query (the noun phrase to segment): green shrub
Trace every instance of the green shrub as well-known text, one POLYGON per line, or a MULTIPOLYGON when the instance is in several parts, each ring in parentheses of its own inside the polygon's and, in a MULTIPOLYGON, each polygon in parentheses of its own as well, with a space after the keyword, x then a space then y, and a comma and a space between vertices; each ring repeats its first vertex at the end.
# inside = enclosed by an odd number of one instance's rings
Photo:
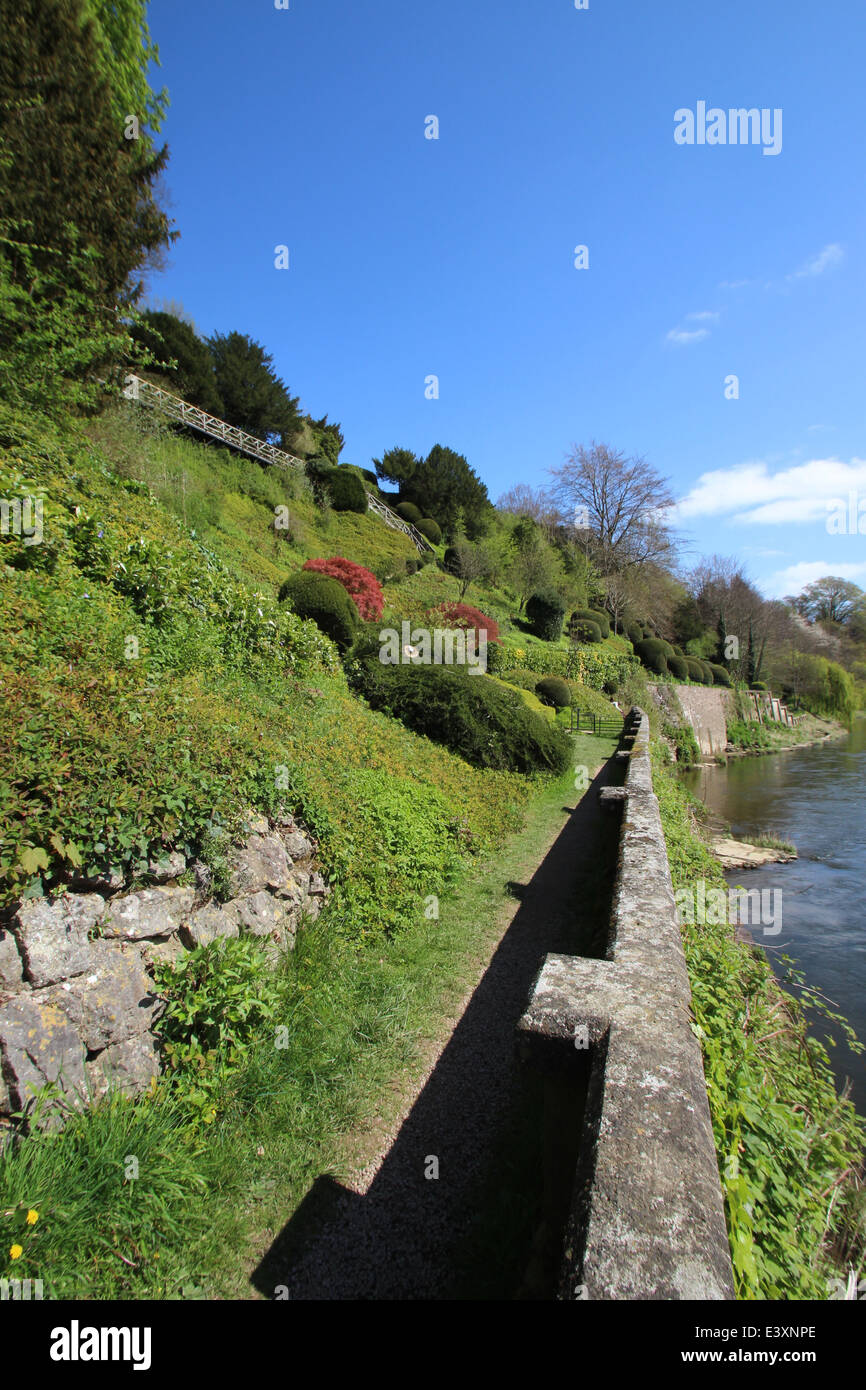
POLYGON ((586 608, 575 610, 572 615, 572 620, 587 620, 595 623, 599 628, 603 639, 611 635, 610 618, 606 611, 599 609, 586 608))
POLYGON ((537 672, 533 672, 525 669, 518 668, 507 673, 503 678, 507 683, 528 691, 534 693, 539 679, 537 672))
POLYGON ((705 674, 702 662, 698 659, 688 655, 685 659, 689 679, 700 684, 706 684, 705 674))
POLYGON ((709 662, 700 658, 699 661, 704 674, 704 684, 709 685, 713 685, 715 681, 712 668, 709 662))
POLYGON ((751 683, 750 687, 751 691, 766 692, 768 688, 765 682, 758 680, 756 680, 751 683))
POLYGON ((158 962, 154 968, 156 990, 165 1003, 156 1030, 166 1062, 172 1070, 192 1069, 200 1085, 206 1073, 233 1061, 260 1028, 269 1024, 276 1015, 278 996, 277 980, 256 937, 221 939, 195 948, 175 962, 158 962))
POLYGON ((573 619, 569 629, 572 639, 582 643, 600 643, 602 639, 602 630, 595 621, 588 619, 573 619))
POLYGON ((677 680, 686 681, 689 675, 687 660, 678 654, 675 654, 667 658, 669 671, 677 680))
POLYGON ((338 512, 354 512, 360 514, 366 513, 368 504, 366 490, 361 477, 348 467, 333 468, 324 476, 333 509, 338 512))
POLYGON ((558 677, 553 676, 543 678, 535 685, 535 692, 543 703, 558 708, 565 708, 571 705, 572 697, 570 688, 566 682, 558 677))
POLYGON ((441 529, 435 519, 431 518, 422 518, 415 524, 417 530, 434 545, 440 544, 442 539, 442 534, 441 529))
POLYGON ((643 627, 641 623, 633 621, 627 624, 625 629, 626 635, 635 647, 644 637, 643 627))
POLYGON ((688 765, 694 765, 700 762, 700 749, 693 730, 689 724, 685 723, 676 725, 668 721, 664 721, 662 727, 663 736, 674 744, 676 761, 688 765))
POLYGON ((658 639, 644 639, 635 645, 635 650, 643 665, 649 670, 658 674, 666 674, 668 670, 668 662, 664 643, 658 639))
POLYGON ((397 718, 416 732, 442 744, 474 766, 527 773, 564 771, 571 758, 571 744, 567 735, 527 709, 520 695, 483 676, 440 666, 406 665, 384 665, 376 658, 350 662, 347 674, 353 686, 373 708, 397 718))
POLYGON ((393 509, 402 519, 411 524, 417 524, 422 518, 422 514, 419 508, 413 502, 399 502, 393 509))
POLYGON ((725 687, 731 687, 732 683, 728 672, 724 666, 716 663, 708 663, 713 676, 714 684, 725 687))
POLYGON ((565 610, 565 606, 560 596, 554 590, 545 590, 532 595, 526 603, 526 615, 534 634, 544 641, 557 641, 561 637, 565 610))
POLYGON ((279 590, 279 602, 290 602, 294 612, 301 617, 314 621, 321 631, 331 638, 341 650, 346 650, 354 640, 358 623, 358 610, 344 587, 336 579, 311 571, 302 571, 289 576, 279 590))

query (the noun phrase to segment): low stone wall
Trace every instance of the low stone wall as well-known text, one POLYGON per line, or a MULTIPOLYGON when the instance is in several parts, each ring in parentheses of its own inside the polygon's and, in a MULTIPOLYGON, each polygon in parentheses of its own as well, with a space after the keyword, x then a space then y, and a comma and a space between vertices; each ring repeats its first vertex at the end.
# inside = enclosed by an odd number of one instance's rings
POLYGON ((300 917, 316 918, 328 890, 314 860, 315 844, 288 814, 273 823, 251 812, 241 841, 226 846, 230 870, 228 899, 220 904, 211 895, 209 868, 176 852, 149 866, 149 886, 128 893, 119 873, 53 897, 21 901, 7 929, 0 928, 0 1139, 11 1114, 23 1110, 49 1082, 57 1092, 45 1113, 51 1121, 104 1095, 112 1084, 131 1095, 145 1090, 158 1073, 158 1055, 152 1027, 159 1005, 150 976, 151 965, 218 938, 252 934, 275 954, 292 946, 300 917))
POLYGON ((690 1027, 690 989, 657 800, 652 789, 648 719, 640 709, 633 709, 627 721, 622 757, 628 764, 624 788, 604 799, 612 806, 621 805, 623 816, 609 949, 605 960, 548 954, 518 1028, 518 1049, 525 1061, 550 1075, 568 1068, 585 1072, 586 1091, 576 1175, 565 1229, 559 1298, 727 1300, 734 1297, 731 1261, 700 1047, 690 1027))
POLYGON ((731 714, 731 693, 725 689, 709 688, 696 685, 677 685, 675 691, 684 715, 694 731, 701 753, 710 756, 724 752, 727 745, 727 721, 731 714))

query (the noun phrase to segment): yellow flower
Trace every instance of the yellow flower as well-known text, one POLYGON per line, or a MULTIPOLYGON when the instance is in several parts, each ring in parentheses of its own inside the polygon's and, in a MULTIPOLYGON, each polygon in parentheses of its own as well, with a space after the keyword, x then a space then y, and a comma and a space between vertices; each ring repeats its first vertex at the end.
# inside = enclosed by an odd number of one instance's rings
POLYGON ((14 1243, 10 1249, 10 1257, 14 1260, 19 1259, 23 1253, 23 1246, 14 1243))
POLYGON ((38 1219, 39 1213, 34 1209, 29 1209, 26 1218, 27 1225, 35 1225, 38 1219))

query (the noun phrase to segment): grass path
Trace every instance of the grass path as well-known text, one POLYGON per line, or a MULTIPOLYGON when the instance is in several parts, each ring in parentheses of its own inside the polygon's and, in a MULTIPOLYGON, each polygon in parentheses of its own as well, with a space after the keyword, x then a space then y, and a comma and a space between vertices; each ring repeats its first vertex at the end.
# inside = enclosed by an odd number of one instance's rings
MULTIPOLYGON (((541 1123, 536 1100, 514 1061, 514 1027, 547 951, 590 950, 602 920, 611 866, 600 852, 605 830, 596 806, 597 786, 612 775, 606 767, 582 796, 573 790, 573 776, 549 787, 532 803, 524 830, 441 906, 440 926, 448 924, 444 954, 427 984, 428 1006, 412 1058, 370 1100, 369 1113, 340 1141, 337 1165, 317 1176, 280 1230, 263 1231, 263 1256, 251 1275, 254 1288, 267 1299, 280 1287, 289 1298, 364 1298, 509 1297, 518 1289, 528 1253, 539 1197, 541 1123)), ((613 751, 614 743, 583 736, 576 745, 576 760, 593 768, 613 751)))

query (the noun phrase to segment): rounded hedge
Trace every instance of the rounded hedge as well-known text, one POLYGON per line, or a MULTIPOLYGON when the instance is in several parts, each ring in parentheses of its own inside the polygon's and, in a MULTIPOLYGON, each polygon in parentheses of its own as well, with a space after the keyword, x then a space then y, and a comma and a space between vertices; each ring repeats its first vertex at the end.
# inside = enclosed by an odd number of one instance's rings
POLYGON ((717 663, 708 663, 714 679, 714 684, 726 687, 731 687, 732 683, 728 672, 725 667, 717 663))
POLYGON ((441 529, 435 519, 421 517, 415 524, 417 530, 434 545, 440 544, 442 537, 441 529))
POLYGON ((664 648, 665 644, 658 639, 645 639, 635 644, 635 651, 644 666, 648 669, 658 674, 665 674, 668 670, 668 661, 664 648))
POLYGON ((669 671, 677 680, 684 681, 688 679, 689 673, 686 660, 677 653, 667 658, 669 671))
POLYGON ((359 474, 347 468, 333 468, 324 475, 332 506, 335 511, 347 511, 362 514, 366 513, 368 507, 366 490, 359 474))
POLYGON ((554 590, 545 590, 532 595, 526 603, 526 614, 534 634, 542 640, 549 641, 557 641, 561 635, 565 613, 565 606, 560 596, 554 590))
POLYGON ((644 635, 642 625, 637 622, 629 622, 626 626, 625 631, 626 635, 631 642, 633 646, 643 640, 644 635))
POLYGON ((688 655, 685 660, 689 678, 697 683, 706 684, 705 675, 701 661, 688 655))
POLYGON ((473 676, 452 667, 416 665, 383 665, 376 657, 349 663, 348 674, 353 687, 371 707, 396 718, 416 732, 444 745, 474 766, 526 773, 543 772, 563 773, 573 760, 570 735, 528 707, 518 691, 511 691, 483 675, 473 676))
POLYGON ((587 620, 596 623, 601 631, 602 637, 606 638, 610 636, 610 621, 609 616, 605 611, 598 609, 586 608, 584 609, 576 609, 572 615, 572 621, 577 620, 587 620))
POLYGON ((765 682, 758 680, 754 680, 751 684, 749 688, 754 691, 763 692, 767 692, 767 686, 765 682))
POLYGON ((413 503, 409 502, 399 502, 394 509, 397 514, 404 520, 411 524, 417 524, 422 518, 422 513, 418 507, 413 503))
POLYGON ((712 669, 710 663, 700 657, 699 661, 705 676, 705 684, 712 685, 715 683, 712 669))
POLYGON ((356 606, 344 587, 335 578, 312 571, 301 571, 287 577, 280 589, 278 597, 280 602, 289 602, 297 616, 311 620, 344 651, 351 645, 356 636, 359 620, 356 606))
POLYGON ((600 643, 602 639, 602 630, 597 622, 587 619, 572 620, 570 627, 570 634, 574 640, 584 643, 600 643))
POLYGON ((572 694, 567 682, 557 676, 550 676, 539 680, 535 686, 535 691, 542 703, 559 708, 566 708, 572 704, 572 694))

